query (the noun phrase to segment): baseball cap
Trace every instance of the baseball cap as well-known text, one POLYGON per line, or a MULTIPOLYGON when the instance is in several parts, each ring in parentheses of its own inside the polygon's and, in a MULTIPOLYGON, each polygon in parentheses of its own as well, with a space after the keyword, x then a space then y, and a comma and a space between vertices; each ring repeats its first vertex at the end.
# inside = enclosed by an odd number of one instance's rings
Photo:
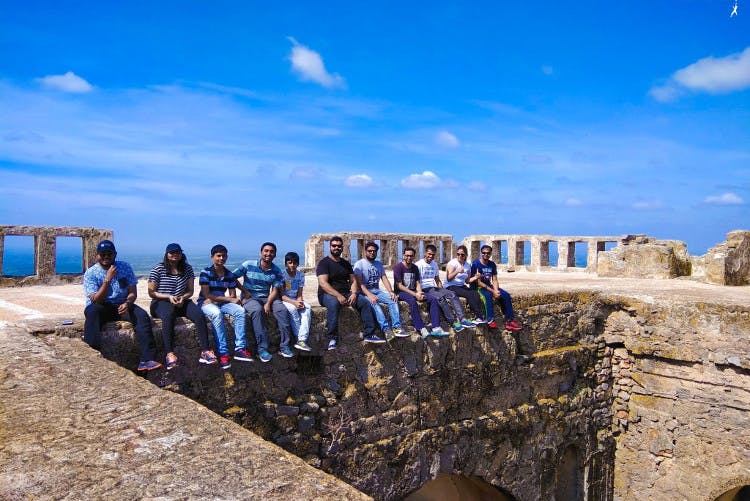
POLYGON ((97 254, 101 254, 105 252, 111 252, 116 253, 116 250, 114 245, 112 241, 108 240, 103 240, 98 244, 97 249, 97 254))
POLYGON ((178 251, 182 252, 182 250, 179 244, 175 243, 171 243, 166 246, 166 253, 178 251))

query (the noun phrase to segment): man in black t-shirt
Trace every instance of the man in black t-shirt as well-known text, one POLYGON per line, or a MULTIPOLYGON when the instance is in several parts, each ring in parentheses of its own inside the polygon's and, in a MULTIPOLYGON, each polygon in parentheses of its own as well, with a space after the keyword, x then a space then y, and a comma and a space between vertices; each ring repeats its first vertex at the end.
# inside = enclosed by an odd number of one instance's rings
POLYGON ((364 326, 365 342, 374 343, 382 343, 386 341, 375 334, 374 313, 370 302, 358 293, 358 289, 351 263, 345 259, 341 257, 343 250, 343 238, 335 236, 329 241, 330 251, 329 256, 324 257, 317 265, 316 272, 318 279, 318 302, 327 309, 327 324, 328 350, 336 349, 338 342, 338 319, 339 309, 343 306, 349 306, 354 307, 358 310, 364 326))

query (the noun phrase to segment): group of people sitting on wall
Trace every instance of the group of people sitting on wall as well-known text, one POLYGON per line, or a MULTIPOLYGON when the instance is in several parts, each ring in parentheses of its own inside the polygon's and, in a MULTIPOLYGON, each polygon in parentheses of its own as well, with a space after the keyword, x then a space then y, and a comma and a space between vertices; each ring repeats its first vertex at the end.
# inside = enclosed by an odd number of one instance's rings
MULTIPOLYGON (((279 355, 286 358, 294 357, 293 349, 311 351, 308 341, 311 321, 311 306, 303 300, 305 276, 299 269, 299 254, 287 252, 283 271, 273 263, 277 251, 275 243, 266 242, 260 247, 260 259, 243 261, 234 271, 225 267, 228 255, 227 247, 219 244, 211 248, 212 265, 200 271, 197 304, 191 300, 194 293, 194 272, 179 244, 167 244, 163 260, 149 272, 148 293, 151 298, 150 314, 161 319, 166 369, 171 370, 180 363, 173 349, 175 317, 186 317, 194 323, 201 348, 200 363, 230 369, 232 360, 250 363, 255 360, 246 339, 246 315, 250 316, 258 357, 263 363, 271 360, 266 319, 271 313, 275 317, 280 335, 279 355), (224 320, 224 314, 232 316, 235 335, 233 357, 228 346, 224 320), (210 349, 206 317, 212 326, 216 352, 210 349)), ((396 337, 410 337, 401 322, 398 301, 405 301, 409 306, 413 326, 423 338, 450 336, 440 325, 440 311, 456 333, 483 323, 493 329, 498 328, 492 303, 497 299, 503 312, 505 329, 520 330, 521 326, 516 322, 510 295, 498 286, 497 265, 491 260, 492 248, 486 245, 481 248, 481 256, 469 265, 467 247, 458 246, 456 256, 446 266, 447 281, 443 284, 435 258, 438 248, 430 244, 425 246, 423 258, 415 263, 416 249, 404 247, 402 259, 393 269, 394 285, 387 277, 382 262, 376 259, 379 247, 374 241, 365 243, 365 256, 353 265, 342 257, 344 245, 342 237, 334 236, 329 243, 329 254, 316 265, 318 302, 327 309, 326 328, 328 350, 336 350, 339 340, 338 317, 341 306, 356 307, 364 326, 364 343, 385 343, 396 337), (418 304, 428 303, 430 320, 429 329, 422 319, 418 304), (472 320, 467 319, 458 297, 465 298, 473 315, 472 320)), ((101 346, 101 327, 108 321, 125 320, 132 322, 140 350, 139 372, 164 367, 157 359, 150 315, 136 304, 137 279, 130 265, 118 259, 114 243, 105 239, 97 245, 97 262, 85 272, 83 282, 87 303, 85 310, 84 342, 97 349, 101 346)))

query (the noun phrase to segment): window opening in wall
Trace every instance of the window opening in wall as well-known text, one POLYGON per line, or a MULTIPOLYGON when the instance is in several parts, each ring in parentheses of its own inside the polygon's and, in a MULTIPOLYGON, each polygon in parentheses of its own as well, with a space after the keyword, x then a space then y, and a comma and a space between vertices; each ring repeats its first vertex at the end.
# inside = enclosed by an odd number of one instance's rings
POLYGON ((604 249, 605 251, 609 251, 615 248, 618 244, 618 242, 614 241, 607 241, 609 242, 604 242, 604 249))
POLYGON ((587 268, 588 250, 588 246, 587 242, 575 242, 575 267, 580 268, 587 268))
POLYGON ((559 263, 558 242, 556 241, 541 242, 541 266, 548 266, 557 267, 559 263), (546 249, 546 255, 544 254, 546 249))
POLYGON ((56 257, 55 274, 79 274, 84 272, 83 268, 82 241, 81 237, 63 237, 56 237, 55 247, 56 253, 56 257))
POLYGON ((3 260, 2 275, 10 277, 13 276, 30 276, 35 274, 35 263, 34 240, 34 236, 24 236, 6 235, 4 239, 3 260))
POLYGON ((531 242, 529 241, 523 241, 523 257, 522 264, 525 265, 530 265, 531 261, 531 242))
POLYGON ((496 258, 496 264, 501 264, 508 265, 508 240, 502 240, 498 242, 500 248, 500 252, 499 256, 492 256, 496 258))

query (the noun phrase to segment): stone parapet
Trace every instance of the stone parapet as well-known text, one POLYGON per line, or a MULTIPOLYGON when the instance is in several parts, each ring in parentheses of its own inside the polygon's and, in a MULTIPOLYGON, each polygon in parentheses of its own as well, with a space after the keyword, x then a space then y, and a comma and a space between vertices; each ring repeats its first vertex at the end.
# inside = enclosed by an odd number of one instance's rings
POLYGON ((56 273, 56 237, 81 237, 82 253, 81 273, 96 262, 96 248, 99 242, 104 239, 113 239, 113 231, 88 227, 27 226, 0 226, 0 286, 28 285, 33 284, 53 284, 69 282, 80 278, 81 274, 61 275, 56 273), (10 277, 2 276, 5 245, 5 236, 29 236, 34 237, 34 275, 21 277, 10 277))
POLYGON ((465 237, 462 242, 467 247, 472 258, 478 258, 481 244, 490 245, 493 249, 493 259, 501 270, 512 270, 523 269, 534 272, 545 271, 575 271, 596 272, 597 268, 599 253, 605 250, 605 244, 620 241, 622 237, 610 236, 558 236, 538 234, 534 235, 525 234, 479 234, 465 237), (587 248, 586 268, 576 267, 576 243, 585 243, 587 248), (557 246, 558 262, 554 264, 550 262, 550 247, 553 243, 557 246), (502 262, 503 249, 507 255, 507 262, 502 262), (529 251, 529 262, 525 263, 527 246, 529 251))
POLYGON ((455 245, 452 235, 442 234, 379 233, 355 232, 342 232, 338 233, 317 233, 310 236, 305 245, 305 259, 304 268, 308 270, 315 269, 316 264, 328 253, 325 245, 333 236, 340 236, 344 242, 343 257, 352 263, 364 257, 364 245, 369 241, 374 241, 380 246, 379 257, 385 267, 391 268, 401 260, 400 252, 406 247, 410 246, 415 248, 420 255, 425 245, 432 244, 438 248, 437 260, 442 263, 447 262, 455 252, 455 245), (356 242, 356 252, 352 253, 352 242, 356 242))

